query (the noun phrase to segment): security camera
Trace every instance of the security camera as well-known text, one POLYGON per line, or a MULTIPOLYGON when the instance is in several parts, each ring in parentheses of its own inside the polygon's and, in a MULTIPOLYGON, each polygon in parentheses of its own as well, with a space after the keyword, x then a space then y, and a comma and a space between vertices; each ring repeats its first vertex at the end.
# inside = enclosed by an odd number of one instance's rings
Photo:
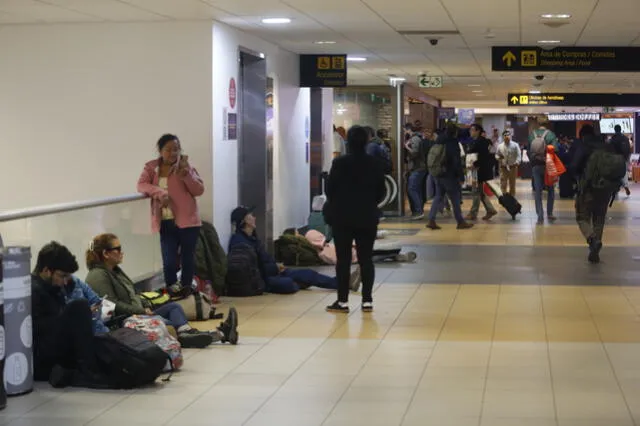
POLYGON ((535 78, 536 80, 540 81, 544 80, 544 75, 536 75, 535 78))
POLYGON ((439 41, 439 39, 435 38, 433 39, 429 39, 430 44, 433 46, 434 46, 438 45, 439 41))

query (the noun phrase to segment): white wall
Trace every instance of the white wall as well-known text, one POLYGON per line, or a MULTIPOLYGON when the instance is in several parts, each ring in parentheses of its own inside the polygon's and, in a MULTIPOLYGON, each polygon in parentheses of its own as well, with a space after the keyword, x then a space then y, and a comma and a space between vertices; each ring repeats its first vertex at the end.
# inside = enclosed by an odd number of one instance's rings
POLYGON ((274 208, 274 236, 289 226, 299 226, 306 223, 309 210, 309 165, 306 161, 305 132, 305 118, 309 116, 309 90, 299 88, 299 65, 298 56, 256 37, 235 30, 223 24, 213 23, 213 152, 214 164, 213 177, 214 223, 220 235, 222 245, 226 246, 231 232, 230 213, 238 205, 238 145, 236 140, 230 141, 223 140, 223 114, 225 107, 230 110, 228 88, 231 77, 238 81, 239 66, 238 59, 240 47, 265 54, 267 63, 267 74, 274 79, 274 91, 275 95, 274 112, 276 123, 274 134, 274 179, 273 186, 274 208))
POLYGON ((199 202, 204 216, 211 219, 212 211, 211 181, 212 171, 211 142, 211 22, 188 23, 155 23, 4 26, 0 28, 0 137, 3 164, 0 168, 0 178, 3 188, 0 210, 4 210, 133 193, 143 163, 157 156, 154 145, 160 135, 166 132, 176 133, 182 140, 184 149, 205 180, 208 190, 199 202))
POLYGON ((333 101, 334 97, 333 88, 322 88, 322 124, 323 146, 323 171, 329 171, 332 165, 334 148, 333 131, 334 120, 333 119, 333 101))
POLYGON ((487 133, 487 137, 491 138, 494 127, 498 129, 498 133, 500 138, 504 129, 505 131, 506 121, 506 115, 482 115, 482 123, 483 127, 487 133))

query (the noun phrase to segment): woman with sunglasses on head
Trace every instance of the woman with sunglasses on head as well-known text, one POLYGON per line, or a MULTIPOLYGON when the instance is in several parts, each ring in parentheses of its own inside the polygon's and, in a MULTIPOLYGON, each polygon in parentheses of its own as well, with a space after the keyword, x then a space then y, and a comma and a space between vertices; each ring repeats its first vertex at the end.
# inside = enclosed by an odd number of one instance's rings
POLYGON ((176 135, 165 134, 157 142, 159 158, 146 163, 137 185, 137 190, 151 198, 151 211, 152 231, 160 233, 160 239, 165 283, 170 294, 180 294, 184 288, 190 289, 195 272, 195 249, 201 225, 201 221, 196 198, 204 193, 204 184, 197 172, 188 162, 188 156, 182 153, 180 141, 176 135), (181 264, 181 285, 176 275, 181 264))
POLYGON ((86 278, 86 282, 99 296, 104 297, 116 304, 115 315, 158 315, 165 319, 166 323, 176 329, 181 345, 186 348, 202 348, 208 346, 213 342, 218 342, 236 344, 238 339, 237 326, 238 319, 235 308, 230 308, 227 318, 217 329, 211 332, 201 332, 191 327, 188 322, 182 306, 174 302, 167 303, 158 307, 154 307, 136 293, 134 284, 119 266, 123 260, 123 252, 121 243, 115 234, 102 234, 93 238, 86 253, 86 261, 89 272, 86 278))

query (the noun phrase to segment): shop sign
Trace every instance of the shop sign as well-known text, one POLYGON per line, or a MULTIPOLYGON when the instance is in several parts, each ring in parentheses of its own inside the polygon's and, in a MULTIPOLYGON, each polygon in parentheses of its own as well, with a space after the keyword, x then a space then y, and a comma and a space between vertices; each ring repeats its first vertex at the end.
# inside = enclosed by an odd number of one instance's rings
POLYGON ((347 55, 327 55, 300 55, 300 87, 320 88, 323 87, 347 87, 347 55))
POLYGON ((551 93, 529 94, 520 94, 508 93, 507 98, 508 106, 549 107, 555 106, 560 107, 627 107, 640 106, 640 94, 591 93, 551 93))
POLYGON ((475 110, 473 109, 458 109, 458 123, 464 125, 469 125, 469 126, 475 123, 475 110))
POLYGON ((600 121, 600 113, 552 113, 546 115, 549 121, 600 121))
POLYGON ((559 72, 632 72, 640 71, 640 47, 559 47, 551 49, 544 49, 540 47, 526 47, 492 46, 492 71, 523 71, 534 72, 538 71, 559 72))
POLYGON ((455 118, 455 108, 438 108, 438 119, 441 120, 451 120, 455 118))

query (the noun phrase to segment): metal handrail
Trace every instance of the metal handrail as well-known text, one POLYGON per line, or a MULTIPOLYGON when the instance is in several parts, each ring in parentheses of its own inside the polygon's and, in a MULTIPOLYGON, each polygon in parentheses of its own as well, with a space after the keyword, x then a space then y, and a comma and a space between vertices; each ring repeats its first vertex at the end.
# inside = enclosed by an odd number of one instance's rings
POLYGON ((10 221, 41 216, 59 213, 81 210, 89 208, 97 207, 134 201, 143 199, 148 197, 146 195, 137 193, 120 196, 91 200, 63 203, 37 207, 4 211, 0 212, 0 223, 10 221))

